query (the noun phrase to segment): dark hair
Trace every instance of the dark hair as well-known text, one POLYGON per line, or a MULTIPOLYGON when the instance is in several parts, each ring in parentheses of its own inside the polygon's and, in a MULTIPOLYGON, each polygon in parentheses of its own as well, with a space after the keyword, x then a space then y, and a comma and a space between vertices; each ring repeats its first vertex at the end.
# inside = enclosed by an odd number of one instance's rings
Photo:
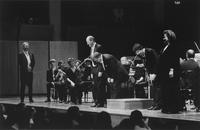
POLYGON ((163 34, 166 34, 170 41, 170 42, 174 42, 176 40, 176 36, 174 32, 171 30, 165 30, 164 29, 163 34))
POLYGON ((99 113, 98 112, 96 119, 96 126, 94 126, 98 129, 111 129, 112 128, 111 121, 111 117, 109 113, 104 111, 103 111, 99 113))
POLYGON ((70 118, 75 119, 79 118, 80 114, 79 107, 75 106, 72 106, 68 108, 67 113, 70 118))
POLYGON ((134 53, 138 50, 140 50, 144 48, 140 43, 135 43, 132 48, 132 50, 134 53))
POLYGON ((99 58, 101 55, 102 54, 98 52, 94 52, 93 56, 90 58, 94 59, 99 58))
POLYGON ((133 127, 137 125, 143 128, 146 127, 146 126, 143 120, 143 116, 141 112, 142 111, 136 110, 134 111, 132 111, 130 116, 130 120, 132 124, 133 122, 133 127))
POLYGON ((115 128, 119 129, 131 129, 131 123, 129 118, 124 118, 126 119, 121 120, 120 124, 115 128))
POLYGON ((73 58, 68 58, 67 61, 68 64, 71 68, 73 66, 73 62, 76 60, 73 58))

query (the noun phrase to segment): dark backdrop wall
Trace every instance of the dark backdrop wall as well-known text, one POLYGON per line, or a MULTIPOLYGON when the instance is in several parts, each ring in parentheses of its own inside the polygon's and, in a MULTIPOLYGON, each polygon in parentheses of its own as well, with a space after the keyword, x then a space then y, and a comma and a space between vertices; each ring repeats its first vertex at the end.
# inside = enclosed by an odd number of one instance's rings
POLYGON ((167 28, 174 30, 177 36, 177 41, 179 45, 181 53, 181 56, 184 57, 185 55, 185 51, 189 48, 191 48, 198 52, 197 48, 195 46, 194 41, 198 43, 199 46, 200 44, 200 23, 199 25, 200 19, 200 1, 198 0, 179 0, 180 2, 180 4, 174 4, 174 1, 168 0, 167 1, 164 6, 165 14, 164 26, 165 30, 167 28))
POLYGON ((16 42, 12 41, 0 41, 0 52, 1 50, 0 59, 0 96, 4 96, 13 95, 17 93, 18 91, 18 81, 17 64, 17 55, 18 51, 16 42))
MULTIPOLYGON (((59 15, 61 15, 61 25, 53 25, 52 33, 54 33, 56 26, 60 26, 61 30, 61 40, 66 41, 78 41, 79 51, 79 58, 84 58, 88 56, 88 48, 85 43, 85 37, 89 34, 94 35, 99 43, 103 44, 105 51, 113 54, 120 58, 123 55, 131 55, 130 48, 134 42, 139 42, 147 46, 152 47, 159 51, 161 47, 160 43, 162 42, 162 30, 169 28, 175 31, 182 49, 181 54, 188 47, 193 48, 193 41, 199 42, 199 29, 200 13, 199 9, 200 5, 200 0, 114 0, 57 0, 61 6, 56 8, 56 10, 61 10, 59 15), (176 4, 175 1, 180 1, 180 4, 176 4)), ((43 25, 50 26, 51 22, 50 21, 51 14, 50 13, 50 0, 25 0, 27 1, 19 0, 0 0, 0 11, 0 23, 1 27, 0 36, 0 40, 19 40, 20 24, 43 25)), ((40 38, 35 40, 41 40, 40 38)))
POLYGON ((153 0, 145 0, 137 1, 139 0, 126 1, 119 0, 114 2, 104 1, 90 1, 86 2, 74 1, 76 2, 68 1, 62 1, 62 39, 78 40, 80 48, 79 53, 80 58, 87 57, 89 52, 85 53, 85 50, 89 50, 85 45, 85 37, 88 35, 94 35, 99 43, 103 45, 105 52, 111 53, 119 58, 124 55, 131 55, 131 48, 134 42, 139 42, 149 47, 155 48, 159 52, 161 48, 162 38, 162 31, 165 29, 170 29, 174 30, 177 35, 177 41, 180 45, 180 50, 181 56, 184 56, 185 50, 188 48, 192 48, 196 49, 193 42, 195 41, 199 43, 199 12, 200 3, 196 0, 179 0, 180 4, 175 3, 175 0, 167 0, 163 1, 153 0), (156 19, 162 19, 159 21, 156 19))
POLYGON ((87 45, 86 44, 85 39, 87 35, 94 35, 98 43, 102 44, 105 52, 113 54, 119 58, 124 55, 131 55, 131 49, 132 45, 136 42, 140 42, 143 44, 150 46, 155 46, 157 39, 160 39, 159 34, 161 29, 163 25, 156 26, 154 7, 154 0, 142 1, 121 1, 123 0, 115 2, 103 1, 76 2, 62 1, 62 13, 63 39, 78 40, 81 47, 79 51, 80 56, 88 56, 89 54, 85 54, 84 48, 88 50, 88 48, 83 46, 87 45))

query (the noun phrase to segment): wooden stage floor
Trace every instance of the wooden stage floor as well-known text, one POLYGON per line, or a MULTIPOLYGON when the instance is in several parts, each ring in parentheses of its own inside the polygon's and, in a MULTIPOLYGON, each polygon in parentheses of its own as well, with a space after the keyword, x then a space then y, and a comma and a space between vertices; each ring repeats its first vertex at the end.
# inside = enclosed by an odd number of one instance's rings
MULTIPOLYGON (((25 104, 28 106, 38 107, 42 107, 51 109, 62 110, 66 111, 69 107, 74 106, 78 106, 80 110, 80 111, 85 112, 97 113, 103 111, 105 111, 111 114, 113 122, 113 126, 117 124, 123 119, 129 117, 130 113, 134 110, 125 110, 115 109, 101 108, 97 108, 91 107, 92 103, 91 104, 91 99, 89 99, 89 102, 83 102, 82 105, 74 105, 63 103, 56 102, 54 101, 46 103, 45 101, 46 97, 33 97, 34 101, 34 103, 29 103, 27 97, 25 100, 25 104)), ((166 119, 191 122, 200 122, 200 112, 190 111, 183 112, 179 114, 165 114, 160 112, 162 111, 158 110, 155 110, 139 109, 143 114, 146 118, 147 117, 155 119, 166 119)), ((12 98, 0 98, 0 103, 4 104, 15 105, 19 103, 20 101, 19 96, 18 98, 14 97, 12 98)))

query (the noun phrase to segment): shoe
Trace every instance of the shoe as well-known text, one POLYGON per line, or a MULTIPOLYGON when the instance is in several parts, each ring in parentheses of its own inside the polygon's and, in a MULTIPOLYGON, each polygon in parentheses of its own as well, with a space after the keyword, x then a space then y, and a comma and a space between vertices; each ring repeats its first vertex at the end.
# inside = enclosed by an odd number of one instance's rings
POLYGON ((200 107, 197 107, 196 110, 196 112, 200 112, 200 107))
POLYGON ((104 107, 104 105, 102 104, 97 104, 96 108, 97 107, 104 107))
POLYGON ((65 104, 69 104, 71 102, 69 101, 65 101, 65 104))
POLYGON ((159 106, 154 106, 152 110, 160 110, 162 108, 159 106))
POLYGON ((146 109, 148 110, 154 110, 152 109, 156 106, 152 106, 148 108, 146 109))
POLYGON ((33 99, 30 99, 29 102, 32 103, 34 102, 33 99))
POLYGON ((180 112, 178 111, 173 111, 161 110, 162 113, 169 114, 178 114, 180 112))
POLYGON ((74 102, 70 102, 70 105, 76 105, 76 103, 74 102))
POLYGON ((97 104, 95 104, 90 107, 97 107, 97 104))
POLYGON ((187 111, 187 107, 183 106, 185 107, 180 108, 181 113, 182 112, 186 112, 187 111))
POLYGON ((49 99, 45 100, 45 102, 52 102, 50 101, 52 100, 49 99))

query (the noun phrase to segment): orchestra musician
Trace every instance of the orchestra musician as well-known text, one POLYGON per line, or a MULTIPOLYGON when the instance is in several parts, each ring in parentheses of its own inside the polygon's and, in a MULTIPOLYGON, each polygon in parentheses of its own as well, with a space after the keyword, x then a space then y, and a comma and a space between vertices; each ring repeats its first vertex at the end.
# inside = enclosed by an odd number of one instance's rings
POLYGON ((79 75, 78 73, 79 77, 78 75, 80 82, 80 86, 82 91, 84 95, 84 101, 86 102, 87 99, 88 101, 88 93, 89 89, 93 89, 92 85, 93 87, 93 81, 91 77, 91 72, 92 68, 91 66, 91 62, 89 59, 88 61, 84 61, 81 63, 79 63, 75 66, 79 66, 77 68, 79 75))
POLYGON ((58 92, 59 101, 60 103, 65 102, 66 102, 66 94, 67 92, 66 87, 66 83, 67 77, 65 76, 67 76, 65 72, 64 71, 64 62, 61 60, 58 62, 57 73, 55 76, 55 87, 57 88, 58 92))
MULTIPOLYGON (((135 82, 135 80, 132 76, 131 77, 129 73, 129 80, 125 83, 123 83, 122 87, 123 86, 120 91, 121 95, 122 95, 121 98, 131 98, 132 96, 131 91, 130 91, 132 87, 132 85, 133 81, 132 83, 133 79, 135 82)), ((124 56, 120 58, 120 61, 122 65, 123 65, 127 72, 129 72, 131 64, 131 60, 129 60, 133 57, 128 57, 124 56)), ((113 84, 109 84, 107 85, 111 85, 113 84)))
MULTIPOLYGON (((192 49, 188 49, 186 52, 186 60, 184 60, 180 63, 181 67, 181 81, 182 89, 191 89, 195 107, 197 112, 200 112, 200 82, 200 67, 197 61, 196 62, 194 58, 195 56, 195 51, 192 49)), ((183 102, 183 109, 185 109, 185 103, 183 102)), ((182 98, 184 99, 184 97, 182 98)), ((182 100, 184 101, 186 100, 182 100)))
POLYGON ((67 62, 69 66, 66 70, 67 79, 69 90, 70 95, 71 99, 71 103, 74 104, 81 104, 82 102, 81 98, 82 96, 81 88, 80 87, 77 81, 78 81, 77 72, 78 71, 75 64, 75 60, 72 58, 68 58, 68 61, 67 62))
POLYGON ((57 71, 55 63, 56 63, 56 60, 55 59, 51 59, 49 62, 49 69, 47 71, 47 100, 44 101, 47 102, 51 102, 50 96, 50 92, 51 88, 55 88, 55 96, 54 94, 55 97, 53 98, 57 99, 58 93, 57 87, 55 87, 55 76, 56 76, 58 71, 57 71))
POLYGON ((158 57, 159 57, 155 50, 151 48, 147 48, 143 46, 139 43, 135 43, 132 48, 133 53, 135 53, 135 58, 133 59, 140 59, 142 62, 144 66, 145 71, 148 84, 148 87, 149 85, 151 89, 150 96, 152 91, 152 95, 154 102, 153 100, 153 105, 148 109, 151 110, 156 110, 160 109, 160 101, 159 97, 160 93, 160 89, 155 80, 156 75, 157 73, 158 57))
POLYGON ((141 45, 142 44, 137 43, 135 45, 134 43, 132 50, 135 54, 135 56, 141 58, 139 59, 143 60, 143 62, 147 72, 151 78, 152 81, 155 78, 157 69, 156 69, 158 62, 158 55, 154 49, 150 48, 146 48, 141 45))

